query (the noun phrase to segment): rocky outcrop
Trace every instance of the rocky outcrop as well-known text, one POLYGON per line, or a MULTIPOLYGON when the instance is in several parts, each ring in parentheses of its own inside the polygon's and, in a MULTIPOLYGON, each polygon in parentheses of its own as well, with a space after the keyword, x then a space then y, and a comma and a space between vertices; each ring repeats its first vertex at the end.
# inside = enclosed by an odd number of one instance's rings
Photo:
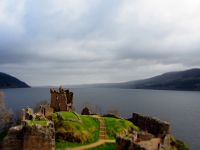
POLYGON ((42 148, 44 150, 54 150, 55 148, 55 132, 53 128, 38 126, 28 126, 23 128, 24 137, 23 144, 23 149, 26 150, 37 150, 42 148))
POLYGON ((27 126, 18 126, 10 128, 8 134, 5 138, 2 144, 2 150, 38 150, 42 148, 44 150, 55 150, 55 132, 53 127, 49 126, 32 125, 34 126, 25 125, 27 126))
POLYGON ((170 125, 169 123, 165 121, 160 121, 162 120, 153 117, 147 116, 145 116, 141 114, 137 113, 133 113, 132 118, 128 119, 141 129, 150 133, 156 136, 157 137, 159 137, 164 138, 165 136, 166 135, 170 133, 170 125))
POLYGON ((21 150, 23 146, 23 137, 22 126, 15 126, 17 127, 13 127, 9 129, 8 134, 4 139, 2 145, 1 149, 4 150, 21 150))

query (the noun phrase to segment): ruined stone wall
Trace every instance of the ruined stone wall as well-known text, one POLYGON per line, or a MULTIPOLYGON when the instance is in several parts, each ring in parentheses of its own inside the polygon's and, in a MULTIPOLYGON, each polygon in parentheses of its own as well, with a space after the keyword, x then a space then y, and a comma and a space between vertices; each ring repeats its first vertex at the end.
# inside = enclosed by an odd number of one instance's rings
POLYGON ((143 130, 148 132, 158 137, 164 138, 166 134, 169 134, 170 130, 170 124, 168 122, 162 121, 156 118, 148 116, 145 116, 141 114, 137 113, 133 113, 132 118, 128 119, 132 122, 137 126, 138 126, 143 130))
POLYGON ((57 111, 59 108, 59 106, 57 100, 58 94, 55 90, 51 89, 50 88, 51 98, 51 102, 50 106, 55 110, 57 111))
POLYGON ((53 128, 42 127, 34 126, 28 126, 23 128, 24 136, 23 146, 23 150, 37 150, 42 148, 42 150, 54 150, 55 148, 55 132, 53 128))
POLYGON ((69 109, 73 110, 73 93, 71 92, 69 92, 68 97, 68 101, 67 101, 69 109))
POLYGON ((49 104, 44 104, 46 105, 41 105, 40 108, 40 112, 46 117, 47 117, 53 113, 54 111, 54 109, 52 107, 51 108, 49 104))
POLYGON ((18 127, 14 127, 10 128, 8 134, 3 141, 1 149, 4 150, 40 150, 42 147, 42 150, 55 150, 55 133, 54 128, 38 126, 16 126, 18 127))
POLYGON ((60 110, 61 111, 68 111, 67 106, 67 97, 65 92, 64 91, 58 95, 58 99, 60 110))
POLYGON ((71 92, 69 92, 67 99, 68 99, 68 103, 73 103, 73 93, 71 92))
POLYGON ((146 150, 146 149, 135 143, 129 139, 127 139, 120 137, 118 137, 116 138, 117 150, 146 150))

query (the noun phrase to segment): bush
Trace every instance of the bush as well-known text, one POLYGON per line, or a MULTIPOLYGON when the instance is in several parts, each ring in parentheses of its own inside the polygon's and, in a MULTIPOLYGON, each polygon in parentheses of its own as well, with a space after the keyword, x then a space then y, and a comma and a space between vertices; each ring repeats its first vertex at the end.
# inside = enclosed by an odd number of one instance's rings
POLYGON ((4 130, 4 131, 0 133, 0 141, 1 143, 7 134, 8 130, 4 130))
POLYGON ((7 108, 4 101, 4 93, 2 92, 0 92, 0 132, 2 132, 4 130, 9 128, 14 122, 12 111, 7 108))
POLYGON ((171 137, 171 144, 170 142, 171 145, 176 147, 177 149, 178 150, 189 150, 189 148, 185 143, 180 140, 176 139, 175 137, 171 137))

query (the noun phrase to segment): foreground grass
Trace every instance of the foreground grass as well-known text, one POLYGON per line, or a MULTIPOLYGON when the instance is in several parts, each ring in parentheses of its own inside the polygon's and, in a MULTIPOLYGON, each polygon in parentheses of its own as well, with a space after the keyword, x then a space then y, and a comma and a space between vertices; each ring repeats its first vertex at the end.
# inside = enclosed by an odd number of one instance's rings
POLYGON ((29 120, 28 123, 28 125, 32 126, 33 125, 37 125, 46 126, 48 123, 48 121, 42 120, 29 120))
POLYGON ((52 116, 53 121, 54 121, 56 133, 56 140, 57 138, 56 147, 59 148, 72 147, 79 146, 91 143, 98 141, 99 137, 99 121, 96 119, 90 116, 83 115, 79 115, 75 113, 71 112, 61 112, 57 113, 54 113, 52 116))
POLYGON ((106 125, 106 131, 109 138, 116 138, 117 135, 124 136, 126 135, 128 131, 132 131, 134 130, 139 131, 139 128, 133 124, 133 123, 129 121, 124 119, 120 119, 109 117, 104 117, 106 125))
POLYGON ((94 148, 88 149, 91 150, 116 150, 116 143, 105 143, 105 144, 98 146, 94 148))

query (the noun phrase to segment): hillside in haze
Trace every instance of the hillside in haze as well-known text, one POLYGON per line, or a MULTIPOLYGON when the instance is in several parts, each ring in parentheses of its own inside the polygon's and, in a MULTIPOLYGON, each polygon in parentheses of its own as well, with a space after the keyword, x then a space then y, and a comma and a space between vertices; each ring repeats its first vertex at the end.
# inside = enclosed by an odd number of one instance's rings
POLYGON ((16 78, 10 75, 0 72, 0 88, 25 88, 30 86, 28 85, 24 82, 23 82, 16 78))
POLYGON ((150 78, 142 80, 132 81, 121 83, 103 84, 98 84, 92 86, 101 87, 114 87, 121 88, 140 89, 147 89, 166 90, 182 90, 195 91, 199 91, 200 89, 200 69, 189 69, 191 70, 172 72, 165 73, 161 75, 160 75, 150 78))

